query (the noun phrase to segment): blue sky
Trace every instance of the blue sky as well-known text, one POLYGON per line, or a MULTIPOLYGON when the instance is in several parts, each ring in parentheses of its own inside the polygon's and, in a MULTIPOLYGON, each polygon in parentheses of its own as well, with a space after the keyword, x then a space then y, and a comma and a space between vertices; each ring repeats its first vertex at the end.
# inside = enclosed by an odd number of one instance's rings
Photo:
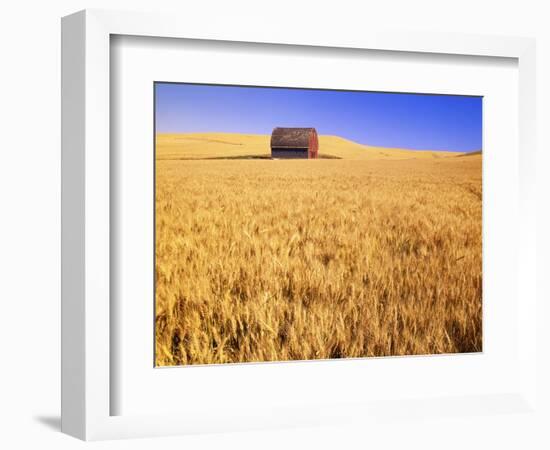
POLYGON ((155 94, 156 132, 226 132, 252 134, 271 134, 273 127, 315 127, 319 134, 336 135, 363 144, 376 146, 453 151, 476 151, 482 148, 482 97, 368 92, 205 85, 174 83, 155 83, 155 94))

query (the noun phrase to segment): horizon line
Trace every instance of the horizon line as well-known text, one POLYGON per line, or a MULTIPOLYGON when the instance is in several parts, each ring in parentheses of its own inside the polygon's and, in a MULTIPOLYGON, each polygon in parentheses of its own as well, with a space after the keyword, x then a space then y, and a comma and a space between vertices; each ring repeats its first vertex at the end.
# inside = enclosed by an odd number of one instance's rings
MULTIPOLYGON (((399 150, 433 152, 456 153, 463 153, 467 154, 471 153, 482 152, 483 148, 474 149, 465 151, 461 150, 455 150, 433 149, 423 148, 419 149, 404 147, 393 147, 374 145, 363 143, 335 134, 318 134, 319 137, 335 137, 349 141, 357 145, 374 148, 381 148, 391 150, 399 150)), ((171 131, 155 131, 155 136, 165 134, 163 135, 176 134, 185 135, 208 134, 231 134, 238 135, 261 136, 270 136, 270 134, 262 133, 245 133, 221 131, 201 131, 193 132, 171 131)))

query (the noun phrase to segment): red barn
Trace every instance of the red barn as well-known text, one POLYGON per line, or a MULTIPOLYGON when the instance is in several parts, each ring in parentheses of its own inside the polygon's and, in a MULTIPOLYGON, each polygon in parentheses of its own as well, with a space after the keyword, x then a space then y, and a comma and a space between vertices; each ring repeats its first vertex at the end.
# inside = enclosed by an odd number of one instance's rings
POLYGON ((289 159, 316 159, 318 156, 318 136, 315 128, 284 128, 278 127, 273 130, 271 138, 271 154, 272 158, 289 159))

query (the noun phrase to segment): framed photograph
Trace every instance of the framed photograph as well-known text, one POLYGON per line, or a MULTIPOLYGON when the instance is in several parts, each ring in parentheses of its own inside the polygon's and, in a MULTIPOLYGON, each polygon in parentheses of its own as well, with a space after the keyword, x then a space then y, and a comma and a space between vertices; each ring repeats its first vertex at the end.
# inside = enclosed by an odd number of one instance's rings
POLYGON ((534 199, 535 42, 525 38, 387 32, 383 30, 333 35, 314 31, 223 27, 207 31, 199 22, 158 14, 93 11, 66 16, 62 23, 62 226, 62 430, 84 440, 257 429, 288 426, 369 423, 425 417, 513 414, 537 414, 536 368, 535 217, 534 199))
POLYGON ((167 366, 441 354, 482 352, 482 96, 376 92, 361 91, 155 82, 155 366, 167 366))

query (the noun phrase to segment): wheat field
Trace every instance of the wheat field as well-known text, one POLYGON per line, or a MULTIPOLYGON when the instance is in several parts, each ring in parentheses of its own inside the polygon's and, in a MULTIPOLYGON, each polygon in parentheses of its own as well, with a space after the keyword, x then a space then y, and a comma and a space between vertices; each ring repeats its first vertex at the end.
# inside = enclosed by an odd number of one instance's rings
MULTIPOLYGON (((203 133, 181 134, 159 133, 156 137, 156 160, 222 159, 265 158, 270 157, 270 136, 266 135, 226 133, 203 133)), ((406 159, 427 159, 451 157, 458 155, 454 153, 433 151, 413 151, 405 149, 378 147, 364 145, 336 136, 330 136, 320 135, 319 140, 319 153, 322 158, 336 159, 369 160, 389 159, 393 160, 406 159)))
POLYGON ((341 159, 297 160, 237 159, 242 156, 266 156, 265 136, 203 135, 157 135, 156 188, 156 364, 160 366, 470 352, 482 351, 482 245, 481 154, 472 155, 371 148, 333 137, 321 137, 319 149, 341 159), (235 159, 207 159, 227 156, 235 159))

